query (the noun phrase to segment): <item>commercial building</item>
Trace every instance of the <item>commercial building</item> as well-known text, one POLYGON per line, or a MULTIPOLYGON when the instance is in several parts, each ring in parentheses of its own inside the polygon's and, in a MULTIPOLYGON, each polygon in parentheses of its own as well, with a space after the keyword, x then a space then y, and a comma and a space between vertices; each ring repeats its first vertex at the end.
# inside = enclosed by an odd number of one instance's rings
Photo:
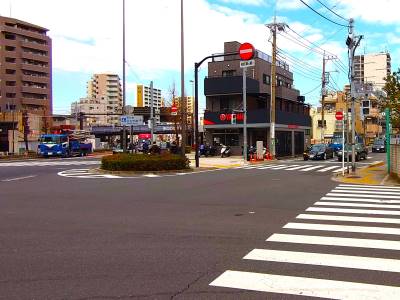
MULTIPOLYGON (((243 117, 242 70, 239 56, 232 56, 221 59, 216 59, 208 63, 208 75, 204 82, 204 89, 206 97, 206 109, 204 113, 204 129, 207 142, 211 144, 222 144, 231 146, 234 153, 241 154, 243 142, 243 117), (232 115, 236 115, 236 124, 231 124, 232 115)), ((277 61, 277 79, 275 112, 276 116, 275 134, 276 152, 277 156, 289 156, 303 153, 305 147, 310 141, 311 122, 309 105, 304 103, 305 99, 293 85, 293 75, 285 62, 277 61)), ((269 144, 270 117, 271 71, 272 57, 256 49, 255 65, 248 68, 246 81, 247 89, 247 109, 248 145, 255 146, 257 141, 262 141, 267 148, 269 144)), ((224 42, 224 53, 238 52, 240 42, 224 42)))
MULTIPOLYGON (((184 98, 186 103, 186 107, 187 121, 188 124, 192 124, 193 123, 194 105, 194 97, 192 96, 185 96, 184 98)), ((176 97, 173 99, 173 103, 178 109, 178 114, 180 113, 181 103, 181 97, 176 97)))
POLYGON ((71 103, 71 115, 78 117, 82 113, 87 126, 106 125, 108 122, 106 112, 107 114, 107 98, 103 96, 98 98, 82 98, 78 101, 71 103))
POLYGON ((47 35, 48 29, 19 20, 0 16, 0 112, 5 112, 16 111, 32 113, 44 117, 46 120, 52 113, 52 78, 51 39, 47 35))
POLYGON ((354 69, 355 81, 359 83, 371 84, 374 90, 380 90, 384 87, 385 82, 384 78, 391 73, 391 57, 389 53, 375 53, 373 54, 356 55, 354 58, 354 69))
POLYGON ((121 84, 120 79, 118 75, 114 74, 102 73, 104 74, 94 74, 87 84, 87 98, 92 99, 105 99, 106 109, 105 113, 109 114, 107 117, 107 123, 112 124, 119 124, 120 120, 120 114, 122 114, 123 108, 123 102, 121 84))
MULTIPOLYGON (((138 84, 137 87, 137 94, 136 92, 137 100, 137 107, 150 107, 151 105, 151 94, 150 87, 142 84, 138 84)), ((164 102, 162 97, 162 93, 160 89, 153 88, 153 107, 155 108, 159 108, 164 106, 164 102)))

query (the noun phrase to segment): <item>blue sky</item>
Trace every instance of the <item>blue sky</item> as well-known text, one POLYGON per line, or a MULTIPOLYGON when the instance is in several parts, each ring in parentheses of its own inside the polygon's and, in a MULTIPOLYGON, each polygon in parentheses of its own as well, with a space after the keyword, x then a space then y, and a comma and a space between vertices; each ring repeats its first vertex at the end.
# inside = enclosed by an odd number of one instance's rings
MULTIPOLYGON (((347 80, 347 75, 338 64, 347 65, 347 51, 345 45, 347 28, 335 25, 317 15, 298 0, 185 0, 185 42, 186 88, 187 94, 192 94, 193 63, 212 53, 222 52, 224 41, 252 42, 258 49, 270 54, 269 30, 264 25, 272 21, 276 4, 277 21, 287 23, 290 29, 278 36, 278 45, 281 58, 285 58, 294 71, 295 87, 305 94, 307 103, 317 104, 321 92, 319 87, 322 63, 322 55, 313 52, 291 41, 298 34, 316 45, 325 50, 337 55, 341 62, 328 63, 327 70, 332 72, 330 89, 342 89, 347 80)), ((105 0, 41 0, 42 7, 37 6, 37 1, 25 0, 13 0, 0 2, 0 15, 9 16, 11 2, 11 16, 49 28, 49 33, 53 40, 53 95, 54 111, 58 113, 68 113, 71 102, 85 96, 86 82, 93 73, 109 72, 122 73, 121 20, 122 0, 109 1, 105 0)), ((180 91, 180 10, 180 0, 126 0, 127 32, 127 104, 135 104, 135 83, 147 84, 153 79, 155 87, 162 89, 166 100, 170 98, 169 90, 175 81, 177 91, 180 91)), ((390 52, 392 56, 392 69, 397 71, 400 52, 400 20, 397 15, 400 10, 400 2, 393 0, 378 1, 366 0, 319 0, 345 18, 354 17, 356 34, 363 34, 364 38, 359 48, 359 53, 390 52)), ((338 23, 347 23, 331 13, 316 0, 303 0, 322 14, 338 23)), ((207 72, 207 64, 203 64, 200 74, 200 83, 207 72)), ((204 96, 201 96, 200 107, 204 108, 204 96)))

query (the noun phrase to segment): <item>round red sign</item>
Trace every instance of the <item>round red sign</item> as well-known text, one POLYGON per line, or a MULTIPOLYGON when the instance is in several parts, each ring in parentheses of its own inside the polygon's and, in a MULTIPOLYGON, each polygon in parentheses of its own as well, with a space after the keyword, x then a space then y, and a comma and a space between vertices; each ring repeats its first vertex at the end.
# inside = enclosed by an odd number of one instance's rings
POLYGON ((175 113, 175 111, 176 113, 178 109, 177 106, 171 106, 171 112, 175 113))
POLYGON ((248 43, 242 43, 239 49, 239 54, 241 59, 244 60, 249 60, 253 58, 255 54, 255 49, 252 44, 248 43))
POLYGON ((338 120, 343 120, 343 112, 341 111, 337 111, 335 115, 337 121, 338 120))
POLYGON ((221 121, 225 121, 226 119, 226 114, 220 114, 220 119, 221 121))

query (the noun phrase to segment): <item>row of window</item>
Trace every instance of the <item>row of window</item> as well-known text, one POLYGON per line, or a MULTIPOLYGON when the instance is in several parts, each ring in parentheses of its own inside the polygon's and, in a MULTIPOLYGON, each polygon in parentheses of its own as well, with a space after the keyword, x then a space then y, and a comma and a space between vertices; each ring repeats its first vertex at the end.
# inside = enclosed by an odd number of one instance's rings
POLYGON ((39 29, 31 27, 26 26, 21 24, 5 23, 6 26, 21 29, 27 31, 33 32, 36 33, 43 35, 47 34, 46 33, 46 31, 39 29))
MULTIPOLYGON (((42 40, 33 38, 30 38, 23 36, 21 37, 21 41, 26 42, 33 43, 41 45, 47 45, 47 41, 46 40, 42 40)), ((9 33, 5 33, 4 35, 5 39, 10 40, 16 40, 18 36, 15 34, 9 33)))

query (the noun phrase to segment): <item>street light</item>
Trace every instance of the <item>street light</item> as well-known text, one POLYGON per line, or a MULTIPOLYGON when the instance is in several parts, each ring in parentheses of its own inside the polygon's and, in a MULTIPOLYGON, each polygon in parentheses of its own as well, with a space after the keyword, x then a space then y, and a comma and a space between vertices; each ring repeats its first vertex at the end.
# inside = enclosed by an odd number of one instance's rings
MULTIPOLYGON (((126 98, 126 79, 125 74, 126 76, 125 67, 125 20, 125 0, 123 0, 123 16, 122 20, 123 24, 123 47, 122 45, 123 51, 123 57, 122 61, 123 71, 123 99, 122 112, 123 116, 125 114, 126 98)), ((123 152, 126 152, 126 137, 125 124, 123 127, 123 139, 122 144, 123 148, 123 152)))
MULTIPOLYGON (((192 145, 196 143, 196 132, 194 128, 194 126, 195 122, 194 124, 193 110, 191 113, 192 119, 191 117, 192 121, 191 123, 192 127, 193 137, 192 141, 192 145)), ((190 80, 190 82, 192 85, 192 94, 193 104, 192 108, 194 105, 194 80, 190 80)))

